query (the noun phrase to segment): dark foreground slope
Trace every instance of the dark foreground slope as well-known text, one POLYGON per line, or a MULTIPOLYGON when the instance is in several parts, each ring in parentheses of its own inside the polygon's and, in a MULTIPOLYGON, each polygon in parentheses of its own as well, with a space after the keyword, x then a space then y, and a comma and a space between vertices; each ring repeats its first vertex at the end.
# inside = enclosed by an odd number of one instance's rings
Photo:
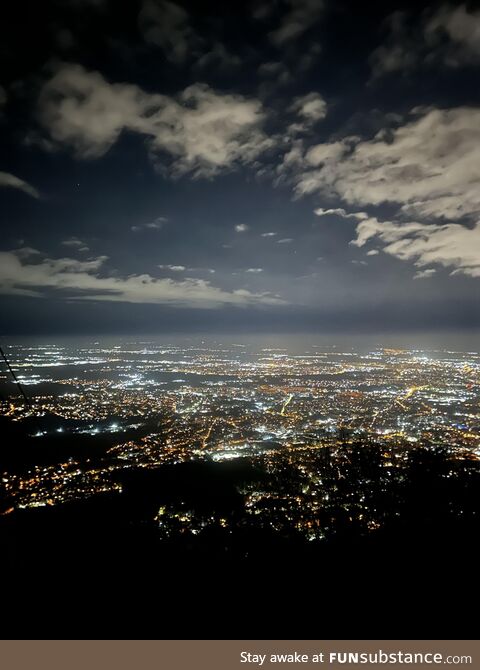
MULTIPOLYGON (((479 475, 476 462, 467 465, 461 477, 447 477, 445 455, 415 457, 401 490, 394 510, 383 527, 366 535, 343 523, 327 540, 310 542, 294 530, 275 531, 244 524, 239 482, 262 480, 263 474, 246 461, 224 464, 201 462, 132 471, 122 475, 123 493, 105 495, 53 507, 21 510, 0 517, 3 638, 466 638, 477 636, 471 605, 479 601, 476 573, 479 475), (160 505, 181 502, 211 518, 228 517, 233 522, 224 528, 216 523, 197 534, 174 531, 168 538, 160 534, 155 515, 160 505)), ((353 492, 356 481, 348 482, 353 492)))

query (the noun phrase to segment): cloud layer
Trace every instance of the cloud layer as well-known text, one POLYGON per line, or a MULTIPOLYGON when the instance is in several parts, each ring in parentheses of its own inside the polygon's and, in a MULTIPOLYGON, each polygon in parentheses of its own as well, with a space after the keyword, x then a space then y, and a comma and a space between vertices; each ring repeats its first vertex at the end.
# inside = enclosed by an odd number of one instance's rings
POLYGON ((0 292, 4 294, 42 297, 45 290, 59 290, 62 296, 72 299, 139 303, 168 304, 180 307, 215 308, 225 305, 232 305, 242 307, 258 304, 268 305, 283 304, 281 299, 266 293, 259 294, 243 289, 228 291, 216 287, 204 279, 186 278, 179 281, 168 278, 156 278, 148 274, 130 275, 124 278, 102 274, 107 257, 103 256, 84 261, 71 258, 45 259, 38 261, 38 253, 25 255, 17 252, 0 252, 0 292))
POLYGON ((296 177, 295 191, 300 194, 315 192, 333 192, 350 204, 375 205, 387 202, 400 204, 403 210, 410 214, 458 219, 468 214, 480 214, 480 109, 468 107, 445 109, 414 110, 405 124, 389 132, 381 131, 372 140, 348 137, 340 141, 316 145, 309 150, 304 157, 303 168, 296 177))
MULTIPOLYGON (((368 209, 386 204, 398 207, 394 221, 381 221, 364 211, 348 213, 343 207, 315 209, 317 216, 335 215, 343 218, 360 220, 354 245, 363 246, 367 241, 379 243, 385 252, 421 267, 430 264, 438 264, 469 276, 480 276, 480 109, 472 107, 459 107, 451 109, 414 109, 401 124, 399 120, 395 128, 385 128, 369 140, 353 136, 312 146, 305 151, 297 144, 293 158, 291 151, 285 155, 281 171, 290 174, 297 195, 315 194, 330 199, 334 196, 346 203, 368 209)), ((431 276, 431 271, 421 277, 431 276)))

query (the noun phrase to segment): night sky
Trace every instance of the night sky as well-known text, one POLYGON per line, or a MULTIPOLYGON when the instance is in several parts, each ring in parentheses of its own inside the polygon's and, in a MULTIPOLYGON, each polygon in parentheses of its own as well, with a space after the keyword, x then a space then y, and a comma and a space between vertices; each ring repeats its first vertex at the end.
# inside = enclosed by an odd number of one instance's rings
POLYGON ((479 5, 318 0, 262 0, 226 3, 155 0, 65 0, 38 2, 18 0, 2 7, 0 98, 0 188, 2 229, 0 263, 0 331, 5 334, 224 332, 376 333, 438 331, 471 332, 480 325, 478 305, 480 280, 480 14, 479 5))

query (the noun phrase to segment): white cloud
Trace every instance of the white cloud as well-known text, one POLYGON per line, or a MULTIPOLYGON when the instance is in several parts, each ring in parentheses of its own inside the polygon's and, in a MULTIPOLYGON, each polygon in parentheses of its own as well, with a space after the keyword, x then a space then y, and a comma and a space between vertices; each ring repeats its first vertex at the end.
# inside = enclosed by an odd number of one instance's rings
POLYGON ((144 0, 138 19, 140 30, 146 42, 160 47, 168 60, 174 63, 181 64, 191 57, 201 41, 191 26, 189 16, 185 9, 176 3, 165 0, 144 0))
POLYGON ((79 65, 63 64, 43 87, 39 101, 39 119, 57 146, 62 145, 71 147, 80 158, 96 158, 106 153, 126 129, 144 137, 152 158, 159 167, 168 170, 174 177, 189 173, 196 177, 210 177, 241 164, 251 163, 273 143, 261 129, 265 116, 260 101, 235 94, 220 94, 203 84, 193 84, 175 97, 147 93, 134 84, 109 84, 99 72, 89 72, 79 65))
POLYGON ((269 34, 270 39, 276 46, 281 47, 299 37, 316 23, 323 13, 324 5, 323 0, 285 0, 284 4, 288 8, 279 27, 269 34))
POLYGON ((236 224, 234 228, 237 233, 241 233, 245 232, 249 230, 249 226, 246 224, 236 224))
POLYGON ((373 250, 369 250, 366 255, 369 256, 375 256, 379 254, 379 251, 376 249, 371 249, 373 250))
POLYGON ((70 247, 78 248, 79 251, 88 251, 88 247, 87 246, 83 241, 78 238, 74 236, 71 237, 66 239, 61 242, 61 244, 65 246, 70 247))
POLYGON ((213 286, 210 282, 200 279, 188 278, 178 282, 169 278, 158 279, 148 274, 130 275, 124 278, 106 275, 104 267, 107 258, 103 256, 85 261, 69 258, 51 259, 47 258, 39 262, 30 262, 21 258, 14 252, 0 252, 0 293, 14 295, 25 295, 41 297, 45 290, 56 290, 71 299, 139 303, 168 304, 181 307, 214 308, 224 305, 245 306, 255 304, 282 304, 283 300, 267 293, 253 293, 244 289, 229 291, 213 286))
POLYGON ((162 264, 158 266, 161 269, 165 269, 176 272, 183 272, 187 269, 186 266, 180 265, 162 264))
POLYGON ((327 114, 327 104, 323 97, 318 92, 311 92, 309 94, 295 98, 289 109, 300 116, 304 122, 311 124, 315 123, 325 118, 327 114))
POLYGON ((261 236, 266 238, 271 237, 273 237, 279 234, 275 232, 264 232, 266 233, 262 233, 261 236))
POLYGON ((329 161, 335 161, 343 157, 349 149, 349 144, 346 139, 330 143, 319 144, 312 147, 307 151, 305 159, 308 164, 312 166, 316 166, 329 161))
POLYGON ((409 121, 387 134, 381 131, 371 141, 354 138, 317 145, 309 150, 303 159, 303 168, 295 165, 295 188, 298 195, 317 191, 330 195, 334 193, 350 204, 377 205, 387 202, 400 204, 404 212, 414 216, 458 219, 466 215, 480 213, 480 109, 469 107, 450 109, 413 110, 409 121))
POLYGON ((157 266, 161 269, 166 270, 173 272, 186 272, 205 273, 214 274, 216 273, 215 269, 211 268, 197 267, 188 267, 183 265, 165 264, 161 264, 157 266))
POLYGON ((42 255, 40 251, 34 248, 30 247, 24 247, 26 246, 19 248, 14 250, 13 254, 14 253, 20 258, 29 258, 27 257, 42 255))
POLYGON ((263 272, 263 268, 249 268, 245 270, 247 271, 245 272, 249 273, 256 274, 263 272))
POLYGON ((359 220, 353 245, 363 246, 369 241, 376 242, 379 248, 370 250, 367 255, 376 255, 380 249, 396 258, 413 263, 420 268, 436 265, 451 269, 451 274, 464 274, 475 277, 480 276, 480 108, 461 107, 451 109, 414 109, 404 123, 393 129, 380 130, 371 140, 351 136, 334 142, 315 145, 284 167, 291 176, 297 194, 318 193, 331 198, 335 196, 352 206, 375 207, 386 203, 398 207, 391 221, 381 221, 363 211, 349 213, 342 207, 314 210, 318 216, 333 215, 359 220))
POLYGON ((291 143, 290 147, 283 157, 282 162, 277 166, 276 171, 280 176, 287 174, 292 170, 297 170, 304 162, 304 149, 303 140, 293 139, 291 143))
POLYGON ((436 274, 436 270, 432 268, 428 268, 428 269, 417 271, 413 277, 413 279, 422 279, 429 278, 436 274))
POLYGON ((383 251, 401 260, 413 262, 416 266, 421 268, 437 264, 444 267, 452 269, 452 274, 464 274, 474 277, 480 277, 480 221, 470 227, 456 223, 434 224, 415 222, 403 222, 381 221, 374 217, 359 222, 356 231, 356 239, 351 243, 361 248, 368 242, 376 242, 382 246, 383 251))
POLYGON ((40 195, 38 190, 25 181, 9 173, 4 172, 0 172, 0 187, 11 188, 19 190, 33 197, 38 199, 40 195))
POLYGON ((279 244, 288 244, 292 242, 293 242, 293 238, 283 238, 279 240, 276 242, 279 244))
POLYGON ((147 223, 131 226, 131 230, 134 232, 138 232, 144 230, 161 230, 168 221, 167 217, 157 217, 155 220, 147 223))
POLYGON ((342 218, 353 218, 359 220, 368 218, 368 214, 365 212, 355 212, 347 213, 345 209, 341 208, 334 208, 328 209, 318 208, 313 211, 316 215, 321 217, 330 215, 334 215, 338 216, 342 218))

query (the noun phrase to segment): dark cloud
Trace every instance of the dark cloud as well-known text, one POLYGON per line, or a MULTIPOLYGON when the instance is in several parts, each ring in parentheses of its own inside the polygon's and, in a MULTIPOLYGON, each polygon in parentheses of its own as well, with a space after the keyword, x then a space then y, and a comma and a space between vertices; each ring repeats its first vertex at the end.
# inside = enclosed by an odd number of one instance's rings
POLYGON ((283 14, 279 26, 269 33, 270 40, 278 47, 282 47, 292 41, 302 37, 305 32, 315 25, 322 15, 324 10, 324 5, 323 0, 285 0, 282 4, 283 14))
POLYGON ((200 38, 191 26, 189 14, 180 4, 166 0, 143 0, 138 20, 140 30, 147 43, 156 45, 162 49, 166 58, 174 63, 182 63, 192 56, 201 43, 200 38))
POLYGON ((444 4, 439 7, 426 9, 420 18, 403 11, 394 12, 386 21, 387 34, 385 42, 374 50, 370 58, 374 79, 389 74, 405 74, 421 68, 429 68, 441 65, 452 68, 480 64, 480 10, 469 9, 465 4, 460 5, 444 4))

